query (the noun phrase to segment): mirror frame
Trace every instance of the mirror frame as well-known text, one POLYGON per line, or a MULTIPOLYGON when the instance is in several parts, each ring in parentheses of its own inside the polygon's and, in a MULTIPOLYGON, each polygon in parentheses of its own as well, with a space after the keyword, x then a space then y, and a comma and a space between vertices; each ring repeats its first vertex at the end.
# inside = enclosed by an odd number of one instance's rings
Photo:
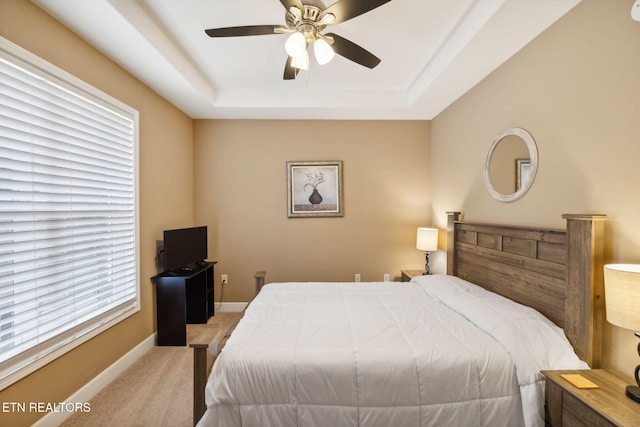
POLYGON ((513 202, 523 197, 533 184, 537 172, 538 164, 538 153, 536 144, 532 136, 525 130, 521 128, 509 128, 500 133, 493 141, 488 153, 485 161, 484 176, 486 185, 489 192, 494 199, 503 202, 513 202), (492 157, 494 152, 501 141, 508 136, 516 136, 521 138, 526 144, 529 154, 531 171, 528 178, 517 191, 511 194, 503 194, 497 191, 494 187, 490 177, 490 166, 492 157))

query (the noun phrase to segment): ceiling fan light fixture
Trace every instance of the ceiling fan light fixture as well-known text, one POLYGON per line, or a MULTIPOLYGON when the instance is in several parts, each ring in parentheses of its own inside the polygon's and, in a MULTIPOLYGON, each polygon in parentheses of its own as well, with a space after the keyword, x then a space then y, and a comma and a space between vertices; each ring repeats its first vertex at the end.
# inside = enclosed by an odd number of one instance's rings
POLYGON ((314 43, 314 51, 315 57, 318 63, 318 64, 322 65, 326 64, 332 60, 335 55, 334 51, 330 44, 325 40, 319 37, 314 43))
POLYGON ((289 36, 285 44, 285 49, 288 55, 294 58, 298 58, 306 52, 306 39, 304 35, 300 32, 296 31, 289 36))
POLYGON ((321 0, 279 0, 286 10, 285 17, 285 25, 257 25, 239 26, 205 29, 205 33, 210 37, 235 37, 277 34, 289 34, 284 45, 287 55, 283 76, 283 80, 294 80, 298 74, 300 69, 309 70, 309 50, 312 43, 316 61, 321 66, 331 61, 336 53, 348 60, 371 69, 375 67, 382 61, 370 52, 356 44, 331 32, 324 33, 327 26, 341 23, 371 11, 391 1, 392 0, 331 0, 331 4, 327 7, 321 0))
POLYGON ((309 56, 307 51, 305 50, 302 55, 292 57, 291 66, 298 69, 307 70, 309 69, 309 56))

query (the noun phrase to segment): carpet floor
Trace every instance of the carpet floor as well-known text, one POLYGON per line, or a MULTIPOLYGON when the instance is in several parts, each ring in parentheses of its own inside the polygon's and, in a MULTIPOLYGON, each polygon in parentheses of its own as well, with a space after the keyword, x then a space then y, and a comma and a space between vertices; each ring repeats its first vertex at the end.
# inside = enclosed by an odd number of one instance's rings
MULTIPOLYGON (((76 413, 63 423, 63 427, 94 426, 148 427, 152 426, 185 427, 193 427, 193 350, 189 347, 161 347, 155 346, 111 383, 90 400, 91 411, 86 413, 76 413)), ((206 325, 187 325, 187 343, 206 328, 220 324, 226 328, 231 328, 240 317, 241 313, 218 312, 206 325)))

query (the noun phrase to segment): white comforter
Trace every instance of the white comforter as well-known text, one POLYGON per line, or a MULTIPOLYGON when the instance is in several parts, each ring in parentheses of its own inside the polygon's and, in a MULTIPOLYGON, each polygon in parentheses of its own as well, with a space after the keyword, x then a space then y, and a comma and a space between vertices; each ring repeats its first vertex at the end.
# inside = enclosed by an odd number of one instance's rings
POLYGON ((496 426, 543 425, 542 392, 539 369, 586 369, 585 364, 577 359, 562 332, 536 312, 453 277, 435 276, 419 278, 411 283, 286 283, 266 285, 251 304, 215 363, 206 388, 207 410, 198 426, 254 426, 258 427, 313 426, 323 427, 362 426, 496 426))

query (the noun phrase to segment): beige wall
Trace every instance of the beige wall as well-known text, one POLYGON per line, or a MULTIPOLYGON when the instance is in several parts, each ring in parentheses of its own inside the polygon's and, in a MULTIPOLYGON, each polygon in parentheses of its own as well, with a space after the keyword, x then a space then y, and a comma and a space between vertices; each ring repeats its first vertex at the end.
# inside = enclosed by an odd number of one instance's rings
MULTIPOLYGON (((432 121, 432 158, 433 215, 441 224, 445 223, 445 210, 462 210, 467 219, 522 223, 542 226, 563 227, 561 213, 603 213, 608 215, 606 226, 606 262, 640 262, 640 90, 640 23, 630 20, 631 0, 585 0, 573 10, 436 118, 432 121), (493 138, 504 128, 521 126, 532 134, 538 145, 540 159, 537 177, 529 193, 517 202, 505 204, 492 200, 483 181, 484 159, 493 138)), ((632 332, 606 325, 605 363, 630 373, 637 362, 636 341, 632 332)))
POLYGON ((256 270, 267 270, 267 281, 353 281, 354 273, 361 273, 363 281, 381 281, 385 272, 398 279, 402 268, 422 268, 425 256, 415 249, 416 227, 430 225, 431 184, 429 179, 430 127, 429 122, 377 121, 203 121, 195 123, 196 177, 196 222, 209 226, 210 244, 210 259, 219 261, 216 271, 216 299, 219 298, 219 273, 229 274, 229 285, 225 287, 224 302, 249 301, 253 292, 252 276, 256 270), (286 161, 343 160, 345 216, 341 218, 287 218, 286 161))
MULTIPOLYGON (((141 297, 142 311, 6 389, 0 392, 0 402, 61 402, 153 333, 155 328, 155 308, 153 288, 149 278, 155 274, 155 240, 162 238, 162 229, 193 223, 193 135, 192 120, 186 116, 27 0, 0 0, 0 35, 140 111, 140 177, 141 297)), ((30 425, 40 414, 14 414, 2 413, 0 424, 13 426, 30 425)))

